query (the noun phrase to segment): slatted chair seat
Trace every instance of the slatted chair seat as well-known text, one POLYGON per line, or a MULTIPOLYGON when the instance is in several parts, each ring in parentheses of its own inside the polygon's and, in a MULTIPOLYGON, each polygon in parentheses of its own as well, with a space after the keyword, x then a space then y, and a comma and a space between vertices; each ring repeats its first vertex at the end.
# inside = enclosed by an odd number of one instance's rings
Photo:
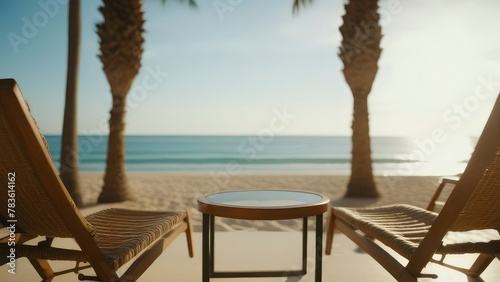
MULTIPOLYGON (((382 243, 388 246, 402 256, 409 260, 427 234, 438 214, 418 207, 402 204, 379 207, 352 209, 338 207, 333 210, 335 217, 340 218, 347 223, 367 236, 375 238, 382 243)), ((500 244, 499 235, 493 230, 479 232, 475 231, 461 232, 450 232, 444 237, 442 245, 436 250, 436 254, 457 254, 478 253, 476 252, 495 254, 500 253, 500 244)))
POLYGON ((381 207, 358 209, 335 208, 334 213, 337 218, 340 218, 347 223, 365 234, 378 240, 393 249, 405 258, 410 258, 431 227, 437 215, 438 214, 409 205, 391 205, 381 207))
POLYGON ((183 221, 186 216, 186 212, 168 212, 142 211, 119 209, 107 209, 88 216, 86 218, 96 230, 96 235, 98 239, 97 244, 107 259, 109 264, 116 270, 132 259, 158 239, 183 221))

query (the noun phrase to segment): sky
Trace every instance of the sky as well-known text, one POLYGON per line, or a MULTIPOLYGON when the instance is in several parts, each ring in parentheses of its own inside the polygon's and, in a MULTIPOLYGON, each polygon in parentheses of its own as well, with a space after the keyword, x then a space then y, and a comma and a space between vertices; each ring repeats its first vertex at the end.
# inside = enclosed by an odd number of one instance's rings
MULTIPOLYGON (((291 13, 293 1, 233 0, 198 1, 197 9, 190 8, 185 2, 170 0, 164 5, 158 0, 145 0, 143 4, 146 31, 142 67, 129 93, 126 134, 175 135, 252 135, 270 133, 280 135, 351 135, 353 98, 342 73, 343 66, 337 55, 341 40, 339 29, 344 11, 343 0, 315 0, 295 14, 291 13)), ((407 136, 423 140, 436 140, 453 135, 478 136, 500 90, 500 22, 498 16, 500 0, 380 0, 383 52, 378 63, 379 69, 369 97, 370 131, 372 136, 407 136)), ((44 134, 60 134, 62 130, 66 77, 68 0, 1 1, 0 8, 0 78, 15 78, 29 103, 35 118, 44 134)), ((98 10, 101 0, 83 0, 82 5, 82 35, 78 95, 78 133, 83 134, 106 134, 111 102, 110 89, 98 58, 99 46, 95 25, 103 20, 98 10)))

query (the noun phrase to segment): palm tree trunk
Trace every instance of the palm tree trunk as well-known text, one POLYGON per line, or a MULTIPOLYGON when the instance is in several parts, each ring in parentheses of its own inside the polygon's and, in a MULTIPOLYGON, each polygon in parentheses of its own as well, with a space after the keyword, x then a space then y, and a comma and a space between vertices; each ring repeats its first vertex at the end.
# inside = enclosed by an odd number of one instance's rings
POLYGON ((373 177, 372 168, 367 100, 378 69, 377 63, 381 53, 380 42, 382 35, 379 23, 378 0, 351 0, 345 4, 346 13, 343 17, 344 23, 339 29, 343 39, 339 55, 344 64, 343 73, 353 95, 354 103, 353 107, 351 176, 347 188, 346 196, 361 197, 377 197, 378 195, 373 177))
POLYGON ((79 59, 80 33, 81 28, 80 23, 80 0, 70 0, 69 5, 68 36, 68 59, 65 106, 61 146, 60 169, 60 175, 61 179, 76 205, 80 207, 83 205, 81 197, 79 182, 79 165, 78 146, 77 123, 77 98, 78 76, 79 59))
POLYGON ((97 202, 103 203, 110 202, 120 202, 132 199, 132 197, 129 192, 128 181, 126 176, 125 163, 125 126, 126 104, 126 94, 122 94, 120 95, 113 95, 113 104, 110 113, 110 118, 109 123, 110 129, 108 141, 108 145, 106 171, 104 179, 104 185, 101 193, 97 202))
POLYGON ((103 64, 103 69, 110 85, 113 102, 109 123, 110 128, 108 144, 106 169, 102 191, 98 199, 99 202, 121 202, 132 198, 126 175, 125 164, 125 128, 126 98, 135 77, 138 73, 140 68, 143 49, 143 30, 144 21, 141 0, 116 1, 110 0, 103 0, 103 5, 99 9, 103 16, 104 22, 97 25, 97 30, 100 40, 100 58, 103 64))
POLYGON ((348 197, 377 197, 378 193, 373 179, 370 138, 369 131, 369 125, 368 108, 367 95, 357 95, 353 92, 354 102, 352 130, 352 149, 351 174, 346 195, 348 197))

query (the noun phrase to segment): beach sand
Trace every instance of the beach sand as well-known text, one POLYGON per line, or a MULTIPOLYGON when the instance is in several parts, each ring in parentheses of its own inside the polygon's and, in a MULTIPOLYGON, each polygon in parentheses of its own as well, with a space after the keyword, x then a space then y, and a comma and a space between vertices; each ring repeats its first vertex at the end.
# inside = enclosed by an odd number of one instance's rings
MULTIPOLYGON (((345 176, 313 175, 293 175, 289 174, 273 175, 237 175, 215 179, 210 174, 172 174, 150 173, 129 173, 128 176, 134 200, 115 204, 96 205, 97 199, 102 186, 103 173, 83 172, 81 176, 81 185, 83 201, 86 206, 81 212, 86 215, 108 207, 121 207, 135 209, 164 210, 187 210, 191 213, 194 231, 201 231, 201 214, 197 209, 197 199, 203 195, 220 191, 235 190, 264 189, 281 189, 311 191, 329 196, 335 206, 377 206, 396 203, 407 203, 425 208, 438 185, 439 177, 405 176, 376 176, 375 180, 381 197, 374 199, 351 199, 343 198, 349 178, 345 176)), ((301 220, 255 221, 239 220, 216 218, 216 230, 250 230, 273 231, 300 230, 302 226, 301 220)), ((312 221, 310 227, 314 226, 314 221, 312 221)))

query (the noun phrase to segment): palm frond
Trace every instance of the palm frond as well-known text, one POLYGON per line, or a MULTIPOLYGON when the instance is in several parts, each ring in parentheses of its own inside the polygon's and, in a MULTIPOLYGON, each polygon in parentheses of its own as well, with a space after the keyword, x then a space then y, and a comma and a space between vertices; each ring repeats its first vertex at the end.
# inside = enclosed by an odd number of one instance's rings
POLYGON ((305 6, 307 2, 311 3, 314 1, 312 0, 294 0, 293 7, 293 14, 298 13, 299 10, 301 6, 305 6))

